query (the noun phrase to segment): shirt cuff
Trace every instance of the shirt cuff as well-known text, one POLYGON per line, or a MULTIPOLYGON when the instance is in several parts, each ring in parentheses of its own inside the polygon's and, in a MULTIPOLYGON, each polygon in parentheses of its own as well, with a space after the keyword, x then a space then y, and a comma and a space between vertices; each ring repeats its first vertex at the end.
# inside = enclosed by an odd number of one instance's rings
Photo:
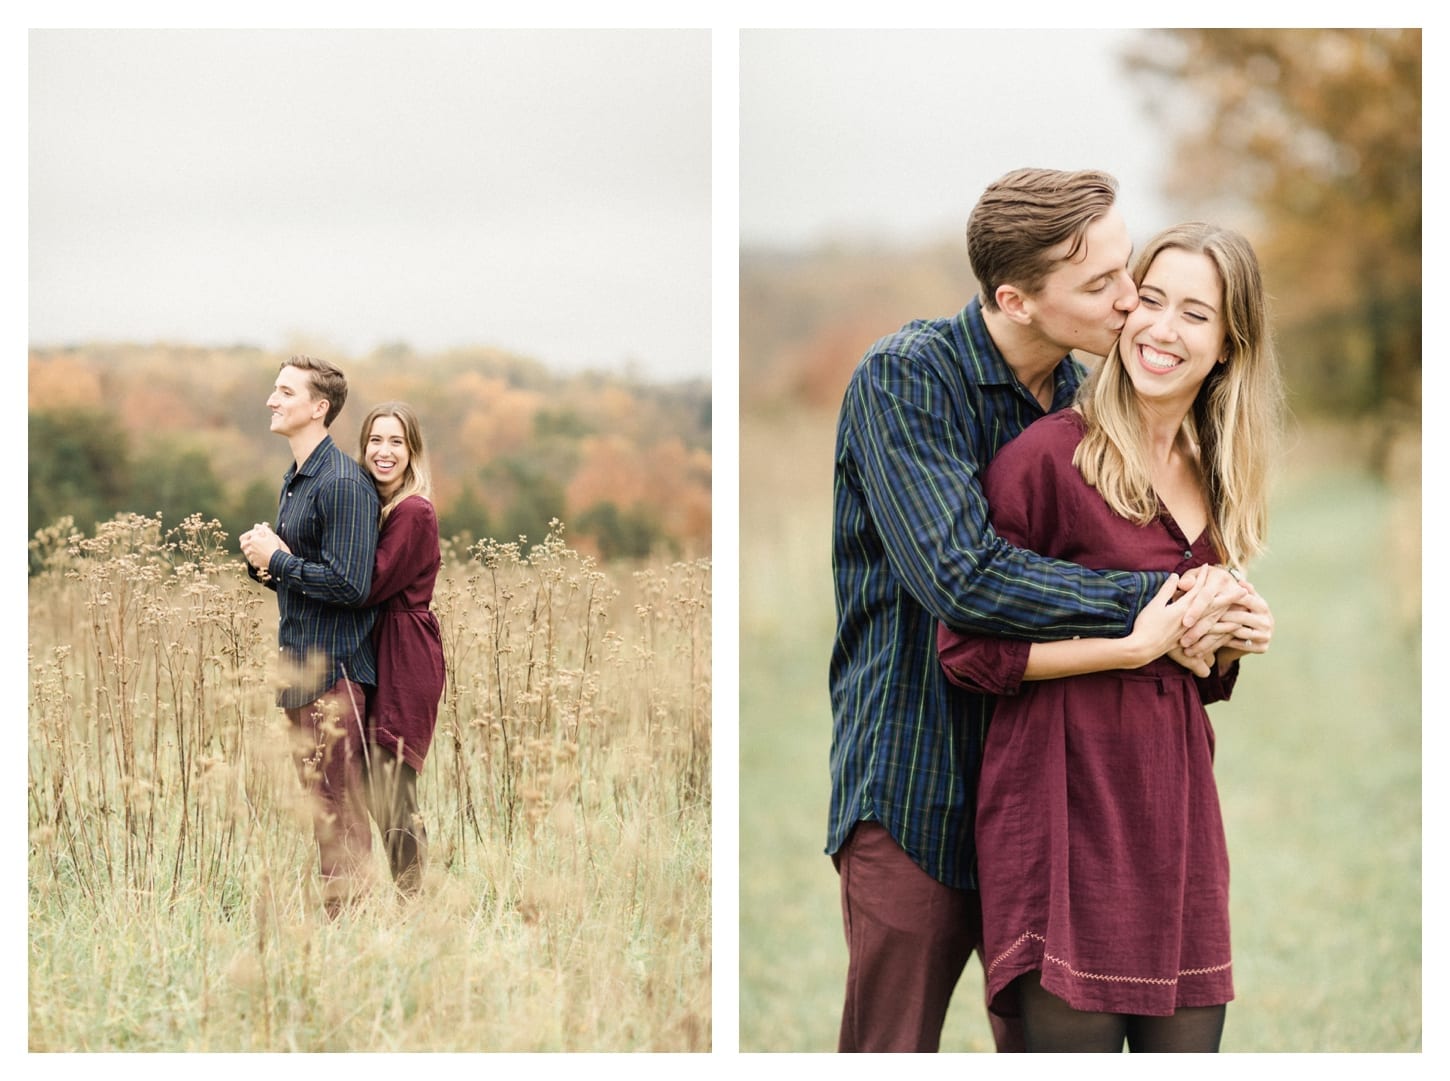
POLYGON ((268 572, 274 580, 280 581, 283 577, 290 555, 279 548, 269 557, 268 572))
POLYGON ((1237 680, 1240 668, 1238 659, 1234 659, 1227 672, 1219 673, 1216 663, 1208 677, 1197 677, 1202 703, 1207 704, 1229 700, 1237 680))
POLYGON ((1016 694, 1020 690, 1032 643, 1023 640, 967 635, 952 630, 944 625, 939 625, 937 643, 939 660, 949 681, 962 688, 979 693, 1002 695, 1016 694))

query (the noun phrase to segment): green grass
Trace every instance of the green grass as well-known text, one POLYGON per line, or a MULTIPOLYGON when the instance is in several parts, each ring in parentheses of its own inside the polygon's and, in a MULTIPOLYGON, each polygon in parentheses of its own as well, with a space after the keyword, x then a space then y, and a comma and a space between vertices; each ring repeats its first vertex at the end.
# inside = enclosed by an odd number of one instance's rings
MULTIPOLYGON (((1272 652, 1246 661, 1235 699, 1210 709, 1218 737, 1217 771, 1230 845, 1236 988, 1223 1042, 1224 1051, 1418 1051, 1421 1047, 1421 791, 1420 646, 1418 545, 1396 550, 1390 532, 1418 537, 1418 495, 1398 498, 1362 472, 1300 452, 1275 502, 1272 549, 1251 576, 1275 609, 1276 631, 1272 652)), ((745 425, 742 430, 740 840, 740 1046, 742 1051, 831 1051, 835 1045, 846 962, 835 873, 823 852, 830 720, 825 678, 832 623, 828 544, 830 423, 792 421, 789 426, 745 425), (775 467, 782 459, 794 463, 786 478, 775 467)), ((991 1050, 981 1004, 981 969, 974 959, 958 988, 943 1034, 943 1051, 991 1050)))
POLYGON ((1388 492, 1361 473, 1313 472, 1283 493, 1275 509, 1275 550, 1254 578, 1276 612, 1274 651, 1245 668, 1235 700, 1211 710, 1219 736, 1217 767, 1230 843, 1237 997, 1224 1041, 1231 1050, 1378 1051, 1419 1050, 1421 1038, 1421 742, 1419 634, 1400 623, 1398 569, 1380 557, 1393 506, 1388 492))

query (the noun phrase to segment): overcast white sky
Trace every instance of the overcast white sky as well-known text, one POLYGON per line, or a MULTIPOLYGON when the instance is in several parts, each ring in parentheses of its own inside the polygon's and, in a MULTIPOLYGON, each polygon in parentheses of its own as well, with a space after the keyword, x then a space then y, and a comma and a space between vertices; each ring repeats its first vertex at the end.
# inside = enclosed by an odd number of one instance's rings
POLYGON ((740 42, 740 207, 742 240, 748 244, 797 245, 846 235, 929 241, 962 238, 969 210, 986 184, 1020 166, 1106 169, 1120 179, 1120 201, 1135 237, 1146 237, 1173 218, 1158 196, 1158 166, 1168 142, 1149 121, 1115 54, 1135 30, 868 30, 744 31, 740 42))
MULTIPOLYGON (((395 340, 428 350, 463 344, 498 345, 567 369, 632 365, 650 376, 711 374, 712 70, 710 30, 336 30, 66 30, 29 32, 29 340, 40 344, 100 338, 169 339, 286 348, 296 336, 355 354, 395 340)), ((800 245, 862 235, 909 242, 960 239, 972 202, 989 181, 1020 164, 1106 168, 1121 179, 1121 204, 1138 241, 1177 217, 1158 194, 1159 165, 1168 147, 1115 55, 1133 29, 741 30, 738 72, 714 72, 715 91, 739 96, 738 131, 716 130, 715 223, 727 223, 737 209, 744 244, 800 245), (738 193, 717 183, 738 153, 738 193)), ((734 281, 712 283, 720 317, 731 323, 734 281)))
POLYGON ((708 31, 64 30, 29 34, 29 338, 36 345, 92 339, 174 340, 284 348, 299 335, 354 355, 397 340, 423 350, 470 344, 501 346, 565 369, 632 366, 653 377, 709 376, 711 355, 711 49, 708 31))

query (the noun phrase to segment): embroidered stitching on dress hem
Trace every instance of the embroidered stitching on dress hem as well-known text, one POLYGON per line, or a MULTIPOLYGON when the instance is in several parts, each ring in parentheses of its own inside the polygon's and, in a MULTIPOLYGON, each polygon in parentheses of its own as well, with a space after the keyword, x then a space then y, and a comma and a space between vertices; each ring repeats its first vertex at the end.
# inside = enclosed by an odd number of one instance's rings
MULTIPOLYGON (((1181 970, 1176 977, 1145 977, 1091 973, 1077 970, 1067 961, 1049 954, 1044 951, 1044 959, 1067 969, 1071 974, 1080 978, 1116 982, 1162 985, 1171 985, 1176 983, 1180 977, 1212 974, 1231 968, 1231 962, 1209 967, 1181 970)), ((1046 940, 1042 935, 1032 932, 1024 932, 1014 943, 995 958, 987 969, 989 974, 994 970, 1027 939, 1034 939, 1046 945, 1046 940)))

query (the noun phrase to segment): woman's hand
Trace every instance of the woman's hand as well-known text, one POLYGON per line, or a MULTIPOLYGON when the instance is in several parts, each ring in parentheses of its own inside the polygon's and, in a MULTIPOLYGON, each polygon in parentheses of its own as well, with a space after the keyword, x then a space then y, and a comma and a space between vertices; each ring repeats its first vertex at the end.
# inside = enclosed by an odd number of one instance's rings
POLYGON ((1194 586, 1176 600, 1174 598, 1179 586, 1179 576, 1173 573, 1150 602, 1140 612, 1135 621, 1133 630, 1123 643, 1131 653, 1132 662, 1123 667, 1140 667, 1176 649, 1181 653, 1178 643, 1183 634, 1183 614, 1197 598, 1197 592, 1202 586, 1194 586))
POLYGON ((1181 582, 1185 598, 1193 598, 1184 615, 1186 629, 1180 642, 1186 654, 1208 658, 1220 647, 1223 622, 1228 612, 1236 605, 1241 603, 1245 593, 1244 584, 1238 576, 1225 568, 1203 563, 1183 573, 1181 582))
POLYGON ((1241 602, 1226 613, 1222 624, 1228 638, 1216 655, 1221 669, 1236 659, 1247 654, 1267 652, 1275 630, 1275 622, 1268 604, 1249 583, 1244 582, 1246 593, 1241 602))
POLYGON ((1213 654, 1189 653, 1181 644, 1184 613, 1196 605, 1205 603, 1203 594, 1216 588, 1216 583, 1200 575, 1174 600, 1174 592, 1180 584, 1172 574, 1168 581, 1151 603, 1141 612, 1130 637, 1148 654, 1140 665, 1164 655, 1199 677, 1208 677, 1212 670, 1213 654))

